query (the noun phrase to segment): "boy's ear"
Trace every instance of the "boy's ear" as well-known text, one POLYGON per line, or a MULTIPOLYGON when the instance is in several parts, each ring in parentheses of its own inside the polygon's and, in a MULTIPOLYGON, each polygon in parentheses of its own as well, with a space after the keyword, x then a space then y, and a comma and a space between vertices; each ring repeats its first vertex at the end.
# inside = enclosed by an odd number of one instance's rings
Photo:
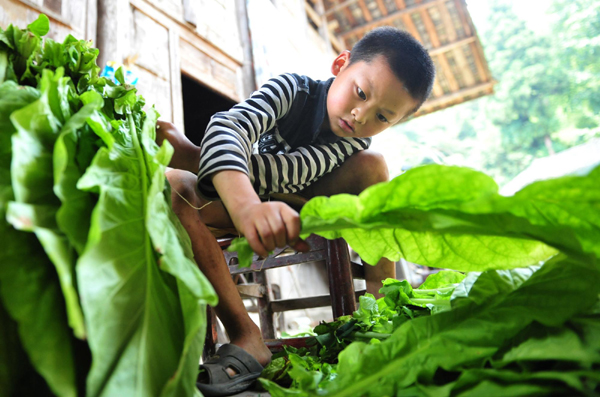
POLYGON ((344 50, 337 56, 333 62, 331 71, 334 76, 337 76, 341 70, 342 71, 349 64, 351 52, 347 50, 344 50))

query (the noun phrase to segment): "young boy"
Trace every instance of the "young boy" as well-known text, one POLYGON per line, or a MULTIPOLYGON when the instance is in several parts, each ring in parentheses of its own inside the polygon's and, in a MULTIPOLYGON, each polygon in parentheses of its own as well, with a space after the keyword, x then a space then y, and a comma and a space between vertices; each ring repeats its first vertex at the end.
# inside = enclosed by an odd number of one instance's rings
MULTIPOLYGON (((426 50, 411 35, 392 27, 374 29, 355 45, 352 52, 344 51, 333 61, 332 72, 335 77, 325 81, 314 81, 304 76, 285 74, 271 80, 244 102, 213 116, 200 147, 195 146, 170 123, 158 122, 157 141, 169 140, 176 150, 170 166, 177 169, 166 174, 173 189, 173 208, 190 236, 196 261, 213 285, 220 299, 216 310, 232 342, 220 348, 216 357, 205 365, 206 375, 197 385, 205 395, 226 395, 243 391, 258 377, 263 366, 269 362, 271 354, 264 344, 259 329, 249 317, 231 279, 220 248, 207 227, 234 228, 246 237, 255 252, 264 257, 276 247, 290 245, 301 252, 308 249, 307 243, 299 239, 300 223, 298 212, 282 202, 260 201, 272 193, 296 193, 306 198, 341 193, 357 194, 369 186, 388 180, 387 166, 381 155, 368 150, 371 138, 415 112, 430 94, 434 79, 435 68, 426 50), (252 146, 258 142, 259 154, 252 154, 252 146)), ((393 263, 383 258, 377 266, 366 268, 367 291, 377 295, 383 279, 395 276, 393 263)))

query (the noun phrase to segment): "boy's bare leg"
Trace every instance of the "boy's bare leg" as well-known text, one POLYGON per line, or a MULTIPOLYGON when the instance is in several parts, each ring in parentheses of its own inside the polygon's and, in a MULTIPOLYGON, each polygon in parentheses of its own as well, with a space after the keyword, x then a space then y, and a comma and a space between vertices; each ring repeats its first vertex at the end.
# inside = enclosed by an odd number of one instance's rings
POLYGON ((212 284, 219 298, 219 303, 215 309, 225 328, 232 343, 242 348, 256 358, 259 363, 265 365, 270 361, 271 353, 265 345, 259 329, 249 316, 229 273, 222 251, 215 238, 210 232, 206 225, 225 228, 233 226, 226 211, 220 202, 213 202, 200 211, 192 207, 179 196, 180 194, 195 207, 200 208, 207 202, 199 198, 195 191, 196 187, 196 176, 190 172, 178 170, 172 170, 166 173, 172 188, 172 202, 174 211, 191 238, 194 257, 200 269, 212 284))
MULTIPOLYGON (((374 151, 366 150, 354 154, 338 168, 327 174, 304 190, 300 194, 308 198, 319 196, 329 196, 342 193, 358 194, 368 187, 381 182, 389 181, 389 172, 383 156, 374 151)), ((383 257, 375 266, 365 266, 365 276, 367 287, 367 292, 371 293, 378 298, 384 296, 378 292, 382 285, 381 281, 387 278, 396 278, 395 263, 383 257)))

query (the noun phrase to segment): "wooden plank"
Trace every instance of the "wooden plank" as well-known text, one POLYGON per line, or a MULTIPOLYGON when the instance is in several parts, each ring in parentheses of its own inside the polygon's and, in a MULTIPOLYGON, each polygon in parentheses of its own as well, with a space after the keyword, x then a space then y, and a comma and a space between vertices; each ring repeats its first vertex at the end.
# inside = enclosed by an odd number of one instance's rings
POLYGON ((444 2, 440 4, 439 3, 438 8, 439 12, 447 33, 448 37, 448 41, 451 43, 456 41, 458 37, 451 16, 445 3, 444 2))
POLYGON ((207 87, 214 90, 219 93, 236 102, 241 100, 237 91, 229 85, 224 84, 220 81, 214 78, 213 73, 213 66, 210 62, 217 62, 207 54, 201 51, 183 38, 180 38, 180 48, 181 70, 183 72, 191 78, 197 81, 207 87))
POLYGON ((430 56, 434 56, 439 54, 444 53, 459 47, 472 43, 476 41, 476 37, 472 36, 458 41, 452 42, 440 47, 432 49, 429 52, 430 56))
POLYGON ((85 35, 85 39, 89 41, 90 40, 95 44, 97 40, 97 26, 98 16, 97 5, 97 1, 93 0, 87 0, 86 3, 86 14, 85 35))
POLYGON ((236 12, 242 45, 243 53, 242 78, 241 89, 241 98, 248 98, 257 89, 256 84, 254 68, 253 55, 252 51, 253 49, 250 32, 246 0, 235 0, 236 6, 236 12))
POLYGON ((387 16, 388 15, 388 11, 383 1, 384 0, 376 0, 378 7, 380 11, 383 16, 387 16))
POLYGON ((444 93, 443 89, 440 84, 438 79, 436 78, 434 82, 433 88, 432 91, 434 97, 440 97, 444 95, 444 93))
POLYGON ((195 26, 197 25, 197 19, 195 6, 197 3, 197 1, 191 0, 183 0, 183 17, 185 21, 195 26))
POLYGON ((183 95, 181 81, 181 64, 179 51, 180 51, 179 37, 177 33, 169 30, 169 47, 170 69, 171 100, 172 106, 172 122, 180 128, 184 133, 183 95))
MULTIPOLYGON (((145 0, 129 0, 132 6, 139 10, 149 17, 157 21, 163 26, 178 33, 181 38, 186 40, 195 47, 219 62, 232 69, 234 69, 242 65, 243 59, 242 53, 228 53, 223 51, 218 47, 209 41, 203 38, 195 31, 191 30, 188 24, 182 19, 176 19, 171 16, 166 17, 161 11, 150 5, 145 0)), ((117 3, 126 3, 120 1, 117 3)))
POLYGON ((466 5, 465 5, 463 0, 454 0, 454 3, 465 32, 466 36, 471 36, 473 35, 471 27, 470 22, 466 14, 466 5))
POLYGON ((170 79, 169 54, 169 30, 137 9, 133 9, 133 32, 131 45, 129 49, 130 53, 124 55, 128 57, 137 56, 135 63, 152 72, 158 76, 166 80, 170 79))
POLYGON ((361 8, 363 15, 363 16, 367 22, 369 22, 373 21, 373 18, 367 6, 366 5, 364 0, 358 0, 359 6, 361 8))
POLYGON ((332 46, 337 53, 341 53, 342 51, 346 49, 344 45, 335 35, 330 28, 329 30, 328 28, 329 39, 331 43, 332 46))
POLYGON ((337 4, 334 6, 330 8, 325 11, 325 16, 328 16, 340 10, 347 9, 350 5, 354 4, 359 0, 348 0, 341 2, 338 1, 340 0, 337 0, 337 4))
POLYGON ((410 15, 408 14, 404 14, 402 15, 401 16, 402 20, 406 28, 411 35, 420 42, 423 43, 423 40, 414 23, 410 15))
MULTIPOLYGON (((495 81, 491 81, 474 86, 465 88, 458 91, 447 94, 441 97, 430 100, 424 103, 422 110, 426 110, 429 108, 438 107, 463 97, 470 96, 483 92, 488 93, 490 92, 496 82, 495 81)), ((421 114, 421 110, 419 110, 418 114, 421 114)))
POLYGON ((305 1, 304 4, 307 15, 310 19, 317 27, 321 27, 322 23, 321 17, 313 8, 308 2, 309 1, 305 1))
POLYGON ((475 85, 476 81, 462 48, 456 48, 452 50, 452 53, 456 62, 458 69, 462 75, 465 86, 471 86, 475 85))
POLYGON ((446 57, 444 53, 442 53, 437 56, 438 61, 447 80, 451 91, 452 92, 458 91, 460 88, 456 79, 453 73, 446 57))
MULTIPOLYGON (((324 307, 331 306, 331 295, 320 295, 311 297, 280 300, 272 301, 270 305, 273 312, 282 312, 286 311, 320 307, 324 307)), ((367 290, 354 291, 357 302, 359 297, 365 294, 367 290)))
POLYGON ((440 42, 435 25, 432 20, 429 14, 427 9, 422 9, 419 11, 431 43, 434 48, 440 47, 440 42))
POLYGON ((242 284, 236 285, 236 288, 242 298, 242 299, 251 298, 259 298, 263 297, 265 291, 262 285, 257 283, 251 284, 242 284))
POLYGON ((419 11, 438 4, 445 0, 424 0, 422 3, 401 9, 389 14, 386 16, 375 21, 370 22, 345 32, 342 34, 342 38, 345 38, 355 34, 360 35, 378 25, 388 25, 394 20, 406 15, 419 11))
POLYGON ((484 62, 483 52, 478 42, 475 41, 469 44, 474 58, 476 67, 480 76, 482 76, 482 81, 486 82, 491 80, 491 74, 487 66, 484 62))
POLYGON ((395 0, 395 3, 398 10, 401 10, 406 8, 405 0, 395 0))

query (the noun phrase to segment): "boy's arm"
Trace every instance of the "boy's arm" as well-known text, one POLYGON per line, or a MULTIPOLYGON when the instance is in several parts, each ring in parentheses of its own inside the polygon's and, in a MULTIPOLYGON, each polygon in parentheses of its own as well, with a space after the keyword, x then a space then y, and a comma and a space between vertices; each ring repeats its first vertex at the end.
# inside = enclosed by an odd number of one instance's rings
POLYGON ((265 257, 277 247, 283 247, 288 244, 298 251, 306 251, 310 248, 305 241, 299 239, 300 227, 300 219, 298 213, 283 202, 262 202, 254 190, 247 175, 240 171, 226 170, 213 174, 212 182, 229 213, 237 230, 245 236, 253 250, 258 254, 265 257))
POLYGON ((200 147, 195 145, 181 132, 177 129, 175 125, 169 122, 158 120, 156 128, 156 142, 161 146, 166 139, 174 148, 174 153, 168 167, 185 170, 198 174, 198 169, 200 157, 200 147))
POLYGON ((212 180, 212 175, 218 172, 228 170, 240 171, 250 176, 250 164, 253 144, 257 142, 261 135, 274 127, 277 120, 283 118, 290 109, 298 90, 298 84, 296 76, 285 74, 271 79, 249 98, 233 107, 228 111, 216 113, 211 119, 202 142, 198 178, 198 188, 201 195, 208 199, 217 199, 218 195, 212 180))

